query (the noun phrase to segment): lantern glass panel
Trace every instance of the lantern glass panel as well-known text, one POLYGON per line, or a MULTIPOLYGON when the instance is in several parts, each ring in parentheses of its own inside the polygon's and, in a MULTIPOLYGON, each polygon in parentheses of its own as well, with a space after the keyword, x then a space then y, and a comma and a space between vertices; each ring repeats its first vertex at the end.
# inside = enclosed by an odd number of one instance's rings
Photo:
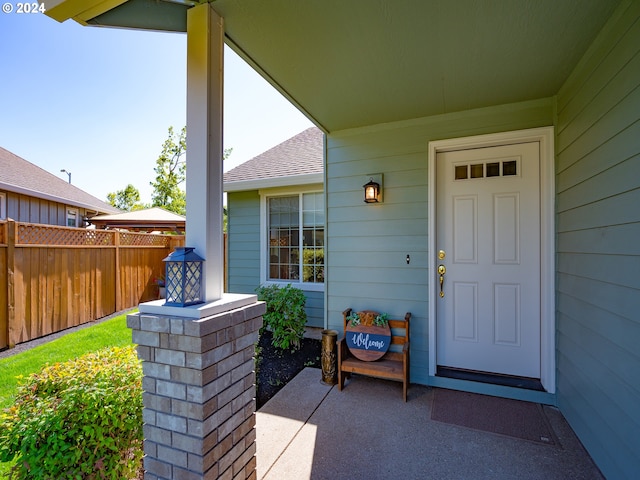
POLYGON ((188 303, 199 302, 201 299, 201 290, 200 286, 201 276, 201 262, 185 262, 185 271, 184 294, 184 303, 188 303))
POLYGON ((196 254, 191 247, 179 247, 165 259, 164 258, 166 271, 165 279, 166 287, 166 300, 165 305, 185 307, 196 304, 203 303, 202 281, 203 277, 202 272, 202 267, 203 259, 196 254))
POLYGON ((170 262, 172 261, 166 263, 166 274, 165 278, 166 286, 166 302, 171 303, 182 303, 182 289, 183 279, 182 262, 170 262))
POLYGON ((375 188, 372 186, 368 186, 366 192, 366 197, 368 200, 372 200, 375 199, 376 195, 375 194, 375 188))

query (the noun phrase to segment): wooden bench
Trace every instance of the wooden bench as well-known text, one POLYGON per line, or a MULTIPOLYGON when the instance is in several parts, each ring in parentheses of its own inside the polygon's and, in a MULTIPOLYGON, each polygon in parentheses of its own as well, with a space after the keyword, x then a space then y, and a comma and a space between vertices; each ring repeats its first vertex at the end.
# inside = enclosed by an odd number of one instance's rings
POLYGON ((409 326, 411 313, 406 313, 404 320, 388 320, 391 331, 391 346, 381 359, 373 361, 363 361, 353 356, 348 348, 345 335, 347 330, 348 317, 353 310, 349 308, 343 312, 344 326, 343 336, 338 342, 338 384, 340 392, 344 387, 345 379, 353 373, 403 382, 403 398, 406 403, 410 375, 409 348, 409 326))

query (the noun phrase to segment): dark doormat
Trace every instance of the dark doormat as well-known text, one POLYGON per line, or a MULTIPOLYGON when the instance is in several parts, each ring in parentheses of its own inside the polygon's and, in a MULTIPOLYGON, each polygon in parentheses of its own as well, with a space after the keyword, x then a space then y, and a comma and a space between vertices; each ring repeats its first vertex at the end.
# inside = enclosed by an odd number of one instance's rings
POLYGON ((452 390, 435 388, 431 412, 431 419, 439 422, 457 425, 473 429, 522 439, 549 445, 556 445, 557 441, 540 404, 452 390))

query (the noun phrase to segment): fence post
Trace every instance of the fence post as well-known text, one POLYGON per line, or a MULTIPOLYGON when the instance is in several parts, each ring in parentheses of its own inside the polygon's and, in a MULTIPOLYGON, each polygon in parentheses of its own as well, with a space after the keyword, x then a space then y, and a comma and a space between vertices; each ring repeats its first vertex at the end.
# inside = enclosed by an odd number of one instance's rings
POLYGON ((4 255, 4 259, 0 258, 0 264, 2 268, 0 280, 0 284, 3 290, 0 293, 0 297, 3 301, 0 304, 0 349, 3 349, 9 346, 8 315, 8 290, 7 275, 8 271, 7 258, 8 253, 7 251, 8 235, 7 222, 0 222, 0 243, 4 244, 0 253, 4 255))
POLYGON ((8 335, 8 343, 10 348, 15 348, 15 280, 14 276, 15 268, 15 254, 16 232, 16 223, 13 219, 8 219, 7 224, 7 313, 8 335))
POLYGON ((122 302, 121 287, 120 283, 121 279, 120 270, 120 238, 119 231, 116 230, 114 233, 115 257, 115 300, 116 312, 123 310, 122 302))
POLYGON ((185 239, 184 235, 180 235, 182 236, 171 236, 169 239, 168 246, 169 252, 167 253, 170 253, 174 251, 176 247, 185 246, 185 239))

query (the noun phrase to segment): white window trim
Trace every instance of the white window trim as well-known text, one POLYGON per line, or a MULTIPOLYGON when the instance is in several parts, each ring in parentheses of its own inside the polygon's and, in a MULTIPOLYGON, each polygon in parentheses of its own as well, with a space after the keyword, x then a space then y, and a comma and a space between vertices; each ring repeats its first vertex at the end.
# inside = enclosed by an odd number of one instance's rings
POLYGON ((75 214, 75 225, 72 227, 78 228, 80 223, 79 210, 75 208, 67 208, 66 211, 66 219, 65 226, 70 227, 69 222, 69 220, 70 214, 75 214))
POLYGON ((0 220, 6 220, 7 218, 6 194, 4 193, 0 193, 0 220))
POLYGON ((257 191, 260 197, 260 285, 274 285, 285 286, 289 284, 304 291, 313 291, 324 292, 326 280, 326 207, 325 211, 325 282, 321 283, 310 283, 281 280, 269 280, 267 277, 267 251, 268 247, 267 243, 268 231, 267 222, 268 214, 267 207, 269 198, 290 195, 301 195, 305 193, 324 193, 323 186, 319 183, 318 185, 296 186, 275 189, 261 190, 257 191))

